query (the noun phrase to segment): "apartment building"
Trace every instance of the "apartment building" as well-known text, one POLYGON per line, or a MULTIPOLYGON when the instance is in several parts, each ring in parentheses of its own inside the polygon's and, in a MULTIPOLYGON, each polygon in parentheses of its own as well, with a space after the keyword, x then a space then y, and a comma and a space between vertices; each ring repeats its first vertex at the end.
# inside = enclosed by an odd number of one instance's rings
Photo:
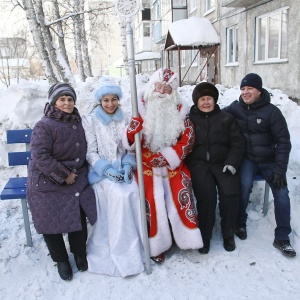
MULTIPOLYGON (((266 87, 281 89, 293 98, 299 98, 300 78, 300 71, 298 61, 300 36, 299 29, 300 21, 297 15, 300 8, 300 1, 294 0, 191 0, 149 0, 146 4, 151 13, 150 23, 151 51, 160 54, 160 60, 140 71, 149 72, 160 66, 169 66, 178 72, 180 70, 181 74, 187 73, 181 84, 196 82, 204 79, 210 82, 223 84, 225 86, 234 86, 239 84, 242 77, 249 72, 254 72, 260 74, 266 87), (220 37, 220 42, 216 50, 212 53, 211 49, 197 47, 183 48, 179 51, 166 51, 166 45, 171 24, 191 17, 208 19, 220 37)), ((189 35, 194 34, 188 26, 184 34, 189 35)), ((195 31, 206 30, 196 26, 195 31)))

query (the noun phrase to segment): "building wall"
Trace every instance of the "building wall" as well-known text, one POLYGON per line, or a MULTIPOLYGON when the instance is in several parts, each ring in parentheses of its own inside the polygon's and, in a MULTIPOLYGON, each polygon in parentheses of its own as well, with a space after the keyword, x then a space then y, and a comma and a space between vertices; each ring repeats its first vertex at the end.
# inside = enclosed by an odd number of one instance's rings
POLYGON ((292 97, 299 98, 300 79, 299 62, 298 64, 300 35, 299 34, 300 24, 298 14, 300 7, 300 2, 292 0, 285 1, 279 0, 273 0, 266 3, 255 5, 247 9, 235 8, 223 8, 219 5, 219 32, 221 39, 219 68, 220 70, 220 83, 226 86, 233 86, 238 85, 245 74, 252 72, 257 73, 262 77, 264 86, 271 88, 277 88, 283 91, 292 97), (289 7, 288 30, 288 47, 287 62, 273 63, 255 63, 255 18, 264 14, 269 13, 285 6, 289 7), (238 23, 239 31, 239 57, 237 66, 226 66, 226 28, 238 23))
MULTIPOLYGON (((234 1, 239 4, 244 3, 255 3, 247 7, 223 7, 222 4, 231 1, 215 0, 215 9, 207 13, 205 7, 205 1, 187 0, 187 17, 204 17, 210 20, 220 37, 221 41, 218 52, 218 83, 228 86, 234 86, 239 85, 242 78, 248 73, 255 72, 261 75, 264 85, 270 88, 278 88, 290 96, 296 98, 300 99, 300 70, 298 61, 299 57, 300 31, 300 19, 297 14, 300 10, 300 1, 292 0, 288 0, 234 1), (262 63, 255 63, 255 23, 256 17, 272 12, 283 7, 289 7, 287 50, 287 61, 262 63), (227 50, 226 45, 227 41, 226 34, 226 29, 234 25, 238 25, 239 30, 238 35, 238 63, 234 64, 228 65, 226 60, 227 50)), ((206 60, 197 57, 197 67, 191 67, 185 81, 193 82, 206 60)), ((173 64, 171 64, 172 69, 178 71, 178 56, 177 51, 173 51, 173 64)), ((186 50, 186 66, 182 68, 182 74, 184 75, 191 62, 191 55, 186 50)), ((153 44, 153 51, 162 51, 165 43, 153 44)), ((162 66, 166 66, 165 59, 163 59, 162 66)), ((164 58, 168 55, 164 53, 164 58)))

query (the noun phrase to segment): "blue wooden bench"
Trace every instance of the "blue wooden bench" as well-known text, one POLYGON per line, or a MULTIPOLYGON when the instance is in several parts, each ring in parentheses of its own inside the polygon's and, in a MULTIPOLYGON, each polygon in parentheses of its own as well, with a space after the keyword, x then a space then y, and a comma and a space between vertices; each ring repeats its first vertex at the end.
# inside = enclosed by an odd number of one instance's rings
MULTIPOLYGON (((26 196, 27 177, 15 177, 9 179, 4 188, 1 192, 1 200, 21 199, 22 208, 24 223, 25 232, 26 234, 27 246, 32 246, 32 240, 30 226, 28 211, 26 196)), ((30 141, 32 129, 24 129, 20 130, 7 130, 7 144, 26 143, 26 150, 21 152, 8 152, 8 162, 9 166, 18 166, 23 165, 27 166, 30 158, 30 141)))
POLYGON ((254 181, 265 181, 265 185, 264 198, 263 209, 263 213, 264 217, 266 215, 268 211, 269 197, 270 187, 269 185, 261 175, 257 174, 254 179, 254 181))

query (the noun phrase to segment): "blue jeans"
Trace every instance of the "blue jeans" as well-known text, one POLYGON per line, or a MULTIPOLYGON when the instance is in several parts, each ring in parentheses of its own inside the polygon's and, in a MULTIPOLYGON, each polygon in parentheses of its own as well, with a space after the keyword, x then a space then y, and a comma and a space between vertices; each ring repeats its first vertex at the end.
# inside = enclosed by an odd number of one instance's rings
POLYGON ((275 230, 275 240, 289 240, 288 234, 289 235, 291 231, 290 220, 290 201, 288 187, 277 189, 271 180, 272 176, 272 172, 274 168, 275 163, 257 163, 243 159, 241 166, 241 181, 240 194, 239 211, 237 221, 238 224, 246 224, 247 218, 247 214, 246 210, 249 202, 249 198, 252 191, 253 183, 255 175, 258 173, 269 183, 274 198, 274 202, 275 218, 277 226, 275 230))

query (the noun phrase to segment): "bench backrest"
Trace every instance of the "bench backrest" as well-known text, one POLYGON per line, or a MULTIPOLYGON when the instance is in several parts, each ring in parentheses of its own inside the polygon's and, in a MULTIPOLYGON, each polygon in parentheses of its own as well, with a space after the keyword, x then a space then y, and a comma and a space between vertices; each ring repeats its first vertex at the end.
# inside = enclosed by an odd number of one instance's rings
POLYGON ((28 165, 31 154, 30 153, 30 142, 32 131, 32 129, 22 129, 18 130, 7 130, 7 144, 25 143, 26 145, 26 151, 18 152, 9 152, 8 155, 8 162, 9 166, 26 165, 28 165))

